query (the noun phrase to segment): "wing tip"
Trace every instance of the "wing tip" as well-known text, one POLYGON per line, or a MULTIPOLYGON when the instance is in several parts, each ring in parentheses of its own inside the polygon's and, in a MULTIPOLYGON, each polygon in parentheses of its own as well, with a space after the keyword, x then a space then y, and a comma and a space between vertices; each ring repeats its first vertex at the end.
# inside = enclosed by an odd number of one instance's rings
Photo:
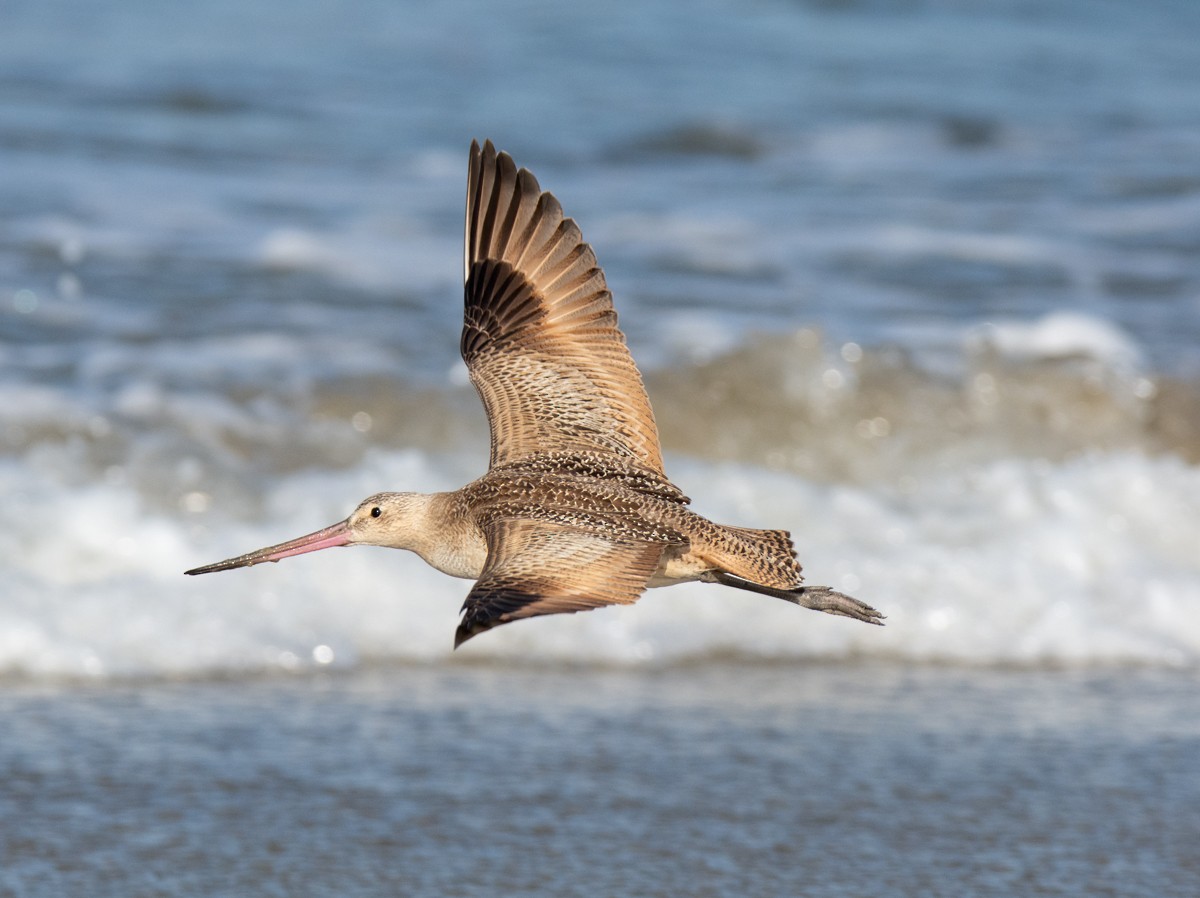
POLYGON ((470 639, 479 633, 485 631, 482 628, 478 629, 468 628, 465 623, 459 625, 456 630, 454 639, 453 650, 457 650, 461 646, 470 639))
POLYGON ((474 614, 469 607, 464 607, 465 613, 455 632, 453 649, 457 650, 463 644, 474 637, 491 629, 505 621, 505 617, 487 619, 474 614))

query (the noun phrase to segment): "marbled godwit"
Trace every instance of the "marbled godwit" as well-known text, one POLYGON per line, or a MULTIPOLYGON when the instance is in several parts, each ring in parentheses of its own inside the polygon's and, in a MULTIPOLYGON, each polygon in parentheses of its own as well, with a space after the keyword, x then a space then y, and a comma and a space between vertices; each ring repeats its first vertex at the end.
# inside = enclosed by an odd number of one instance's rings
POLYGON ((253 565, 329 547, 361 544, 410 549, 444 574, 476 580, 464 603, 454 646, 491 627, 522 618, 635 602, 646 588, 699 579, 781 598, 801 606, 878 625, 884 616, 868 605, 824 586, 804 586, 789 532, 719 525, 688 510, 689 500, 664 474, 656 425, 642 379, 628 351, 603 274, 573 219, 565 218, 556 199, 489 142, 470 150, 465 233, 465 312, 460 351, 491 423, 491 455, 488 473, 457 491, 432 494, 385 492, 364 499, 347 519, 310 535, 186 572, 199 574, 253 565))

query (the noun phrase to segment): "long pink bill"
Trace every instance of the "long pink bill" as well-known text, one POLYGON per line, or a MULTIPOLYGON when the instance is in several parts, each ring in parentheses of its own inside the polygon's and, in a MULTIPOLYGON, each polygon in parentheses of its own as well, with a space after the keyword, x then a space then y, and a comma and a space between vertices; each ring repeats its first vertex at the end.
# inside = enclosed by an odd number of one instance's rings
POLYGON ((212 564, 186 571, 186 575, 196 575, 244 567, 266 562, 276 562, 287 557, 332 547, 350 545, 351 537, 348 521, 343 521, 321 530, 296 539, 212 564))

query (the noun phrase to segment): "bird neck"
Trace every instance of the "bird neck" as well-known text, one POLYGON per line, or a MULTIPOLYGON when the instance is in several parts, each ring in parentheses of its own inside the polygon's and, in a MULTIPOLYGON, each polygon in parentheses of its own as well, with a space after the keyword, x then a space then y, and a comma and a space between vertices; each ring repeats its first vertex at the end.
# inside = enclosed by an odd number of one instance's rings
POLYGON ((482 532, 471 517, 459 491, 422 495, 411 526, 407 530, 406 548, 411 549, 435 569, 452 576, 478 580, 487 557, 486 541, 482 532))

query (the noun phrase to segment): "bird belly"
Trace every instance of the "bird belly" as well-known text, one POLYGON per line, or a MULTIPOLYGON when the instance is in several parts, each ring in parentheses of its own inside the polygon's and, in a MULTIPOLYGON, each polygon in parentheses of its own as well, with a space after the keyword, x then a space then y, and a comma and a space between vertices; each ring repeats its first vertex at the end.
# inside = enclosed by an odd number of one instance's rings
POLYGON ((670 586, 677 583, 697 580, 705 572, 713 569, 713 565, 685 549, 668 548, 663 554, 658 567, 647 583, 648 587, 670 586))

